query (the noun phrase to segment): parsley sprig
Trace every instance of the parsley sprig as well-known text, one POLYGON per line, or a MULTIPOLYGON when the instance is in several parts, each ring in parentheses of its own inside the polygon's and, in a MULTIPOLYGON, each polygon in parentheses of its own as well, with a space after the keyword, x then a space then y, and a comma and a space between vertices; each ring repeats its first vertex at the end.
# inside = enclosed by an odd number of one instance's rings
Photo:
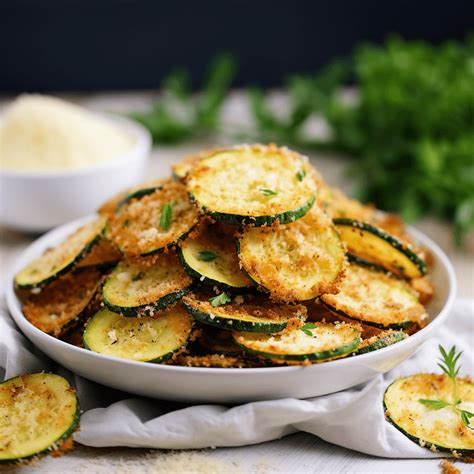
POLYGON ((311 330, 316 328, 317 327, 316 324, 312 323, 307 323, 302 326, 299 329, 304 332, 307 336, 314 337, 314 336, 311 330))
POLYGON ((460 369, 460 365, 457 365, 462 352, 462 351, 457 352, 455 346, 452 346, 448 353, 440 344, 439 349, 441 356, 440 361, 438 365, 443 371, 452 381, 452 400, 450 401, 439 399, 419 399, 418 401, 432 409, 437 410, 448 407, 460 415, 462 422, 469 427, 471 418, 474 417, 474 413, 458 408, 462 401, 459 397, 457 379, 460 369))
POLYGON ((272 190, 267 188, 261 188, 260 190, 263 195, 266 196, 274 196, 278 194, 278 192, 272 190))
POLYGON ((215 260, 218 256, 218 255, 213 252, 209 250, 203 250, 199 252, 199 256, 198 259, 202 261, 207 262, 215 260))
POLYGON ((160 221, 159 225, 162 230, 167 231, 169 228, 171 224, 172 220, 172 207, 170 203, 165 203, 163 206, 161 214, 160 221))
POLYGON ((230 296, 226 293, 224 292, 214 297, 209 298, 209 301, 213 307, 215 307, 223 305, 232 301, 231 300, 230 296))

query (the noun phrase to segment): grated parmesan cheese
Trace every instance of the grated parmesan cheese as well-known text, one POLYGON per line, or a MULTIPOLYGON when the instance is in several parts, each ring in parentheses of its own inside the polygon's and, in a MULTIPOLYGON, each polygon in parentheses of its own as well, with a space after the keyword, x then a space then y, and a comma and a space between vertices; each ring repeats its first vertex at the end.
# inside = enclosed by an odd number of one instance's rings
POLYGON ((133 144, 133 139, 112 124, 98 116, 80 107, 57 98, 39 95, 22 95, 8 109, 0 127, 0 168, 12 170, 29 171, 43 171, 81 168, 101 163, 120 156, 129 151, 133 144))

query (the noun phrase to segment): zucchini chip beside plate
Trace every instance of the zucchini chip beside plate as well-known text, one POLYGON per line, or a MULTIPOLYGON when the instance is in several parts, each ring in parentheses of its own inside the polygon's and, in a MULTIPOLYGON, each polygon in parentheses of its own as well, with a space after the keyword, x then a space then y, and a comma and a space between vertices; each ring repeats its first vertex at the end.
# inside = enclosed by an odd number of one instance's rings
POLYGON ((295 328, 275 334, 259 334, 240 332, 233 333, 234 340, 245 350, 259 355, 266 358, 293 361, 319 361, 338 358, 345 356, 356 350, 360 342, 360 330, 355 324, 319 322, 307 324, 299 328, 295 328))
POLYGON ((23 307, 23 312, 27 320, 40 330, 56 337, 60 336, 77 324, 85 316, 88 308, 100 285, 102 276, 95 268, 86 268, 64 276, 42 289, 40 293, 30 295, 23 307))
POLYGON ((240 269, 236 248, 236 238, 233 232, 220 223, 207 226, 196 238, 184 240, 177 249, 180 260, 184 268, 190 275, 206 285, 215 286, 224 290, 235 292, 247 291, 255 285, 240 269))
POLYGON ((308 176, 309 168, 307 162, 298 153, 272 145, 266 146, 257 145, 237 147, 216 152, 196 164, 189 173, 186 179, 187 186, 191 196, 199 205, 203 211, 209 214, 216 220, 235 225, 266 226, 278 221, 282 224, 292 222, 304 216, 314 203, 316 192, 316 183, 308 176))
POLYGON ((339 233, 343 241, 347 244, 349 252, 356 256, 366 260, 380 265, 397 275, 406 278, 417 278, 427 274, 427 265, 410 247, 410 245, 389 234, 373 225, 357 220, 346 218, 335 218, 334 222, 339 233))
POLYGON ((268 291, 273 299, 280 301, 303 301, 312 299, 324 293, 329 293, 337 291, 346 266, 345 249, 337 232, 331 222, 320 209, 314 206, 305 217, 291 224, 266 228, 245 228, 239 240, 239 258, 244 269, 252 279, 268 291))
MULTIPOLYGON (((449 405, 436 410, 420 402, 419 399, 438 400, 451 400, 453 388, 451 379, 443 374, 432 374, 422 373, 395 380, 387 389, 384 395, 384 408, 387 419, 399 430, 421 446, 436 451, 447 451, 456 456, 474 456, 474 429, 472 417, 470 428, 463 423, 460 415, 449 405)), ((458 408, 474 413, 474 382, 468 378, 457 378, 458 396, 463 401, 458 405, 458 408)))
POLYGON ((380 272, 371 270, 367 268, 352 264, 348 269, 345 277, 337 294, 324 294, 319 298, 329 309, 349 318, 358 320, 385 329, 404 329, 416 323, 422 324, 426 321, 427 317, 424 307, 420 304, 416 295, 407 283, 403 281, 380 272))
POLYGON ((72 435, 79 425, 80 410, 75 390, 69 384, 67 380, 60 376, 48 373, 38 373, 14 377, 0 383, 0 463, 16 463, 25 462, 49 453, 62 452, 72 447, 72 435))
POLYGON ((81 227, 64 241, 56 247, 49 249, 38 258, 33 261, 19 272, 15 277, 14 283, 17 288, 22 289, 28 289, 43 286, 49 283, 73 268, 89 251, 93 246, 99 242, 105 228, 106 222, 105 218, 101 217, 96 220, 81 227))
POLYGON ((110 274, 103 288, 102 294, 104 303, 111 311, 127 316, 150 316, 174 303, 191 290, 192 280, 180 264, 175 252, 169 252, 150 257, 121 261, 110 274))
POLYGON ((138 361, 159 363, 168 359, 177 351, 185 346, 190 336, 192 328, 192 319, 186 311, 178 304, 165 310, 157 316, 151 317, 126 318, 107 309, 103 309, 91 318, 84 332, 84 347, 92 351, 106 355, 138 361))
POLYGON ((213 298, 208 298, 209 295, 193 295, 183 297, 182 302, 187 311, 195 318, 201 322, 221 329, 271 333, 283 330, 292 319, 305 319, 307 312, 303 305, 288 305, 275 303, 262 296, 244 295, 236 296, 232 302, 218 306, 213 306, 212 302, 213 298))
POLYGON ((199 210, 190 201, 185 187, 180 183, 169 180, 164 183, 160 189, 139 199, 133 199, 121 207, 119 211, 109 217, 108 236, 126 256, 146 255, 161 252, 188 236, 198 222, 200 215, 199 210))

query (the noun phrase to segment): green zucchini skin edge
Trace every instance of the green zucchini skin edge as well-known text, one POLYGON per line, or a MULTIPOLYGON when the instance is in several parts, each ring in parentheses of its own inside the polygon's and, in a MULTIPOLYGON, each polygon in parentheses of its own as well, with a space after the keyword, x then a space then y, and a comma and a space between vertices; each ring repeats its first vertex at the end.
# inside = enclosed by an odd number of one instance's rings
POLYGON ((33 284, 19 284, 15 275, 14 281, 14 287, 20 289, 32 289, 45 286, 55 280, 69 271, 74 268, 77 263, 98 243, 102 237, 105 228, 91 241, 87 244, 83 248, 76 256, 76 257, 63 267, 40 282, 33 284))
POLYGON ((133 192, 132 192, 126 196, 118 203, 116 207, 116 211, 120 210, 120 208, 126 204, 131 200, 134 199, 138 199, 147 195, 154 193, 154 192, 162 189, 162 187, 160 186, 152 186, 154 187, 150 187, 137 190, 133 192))
POLYGON ((337 218, 332 221, 337 226, 351 226, 371 233, 388 242, 389 244, 402 253, 417 267, 422 275, 426 275, 428 272, 427 264, 417 255, 407 247, 402 244, 402 242, 393 236, 376 227, 364 222, 348 218, 337 218))
MULTIPOLYGON (((212 211, 204 206, 200 206, 202 211, 217 221, 222 222, 226 224, 238 226, 252 226, 256 227, 269 226, 277 221, 282 225, 291 223, 303 217, 312 207, 315 201, 315 195, 313 195, 308 202, 298 208, 273 215, 249 216, 212 211)), ((194 202, 200 205, 192 193, 189 193, 190 199, 194 202)))
MULTIPOLYGON (((47 455, 52 451, 51 446, 45 449, 33 454, 26 456, 17 458, 7 459, 0 459, 0 465, 11 465, 27 463, 34 460, 38 459, 47 455)), ((60 445, 64 441, 68 439, 76 430, 79 424, 80 420, 81 411, 77 394, 75 391, 76 406, 76 410, 71 424, 69 427, 54 443, 60 445)), ((0 385, 4 384, 22 376, 15 376, 0 383, 0 385)))
POLYGON ((217 316, 211 317, 211 315, 195 308, 183 302, 183 306, 194 318, 203 323, 222 329, 248 332, 271 333, 279 332, 286 328, 288 322, 275 323, 254 323, 246 321, 242 321, 235 319, 221 318, 217 316))
POLYGON ((463 455, 470 456, 474 455, 474 450, 464 449, 457 449, 451 448, 444 446, 439 445, 426 441, 420 439, 412 435, 407 432, 393 421, 387 413, 388 409, 385 402, 385 395, 388 390, 397 380, 394 380, 386 389, 384 393, 383 400, 383 407, 386 420, 399 431, 408 438, 419 446, 421 447, 420 442, 421 440, 424 444, 424 448, 428 449, 434 452, 438 451, 445 452, 449 453, 456 457, 463 456, 463 455))
POLYGON ((388 270, 382 266, 357 256, 350 253, 346 254, 347 259, 349 262, 369 269, 374 271, 381 272, 383 273, 392 275, 392 273, 388 270))
POLYGON ((321 303, 331 312, 358 322, 362 322, 365 324, 382 329, 392 329, 401 330, 406 329, 412 326, 416 322, 412 321, 405 321, 398 323, 391 324, 387 326, 380 324, 355 318, 348 315, 342 311, 337 309, 326 303, 320 300, 321 303))
POLYGON ((131 307, 124 307, 112 304, 108 300, 105 293, 106 284, 104 287, 102 296, 104 304, 110 311, 128 317, 152 316, 157 312, 162 310, 180 300, 184 296, 190 292, 193 286, 191 285, 187 287, 168 294, 164 296, 152 303, 131 307))
POLYGON ((273 354, 250 349, 239 343, 236 343, 246 351, 266 358, 293 361, 306 361, 304 360, 315 361, 330 359, 339 356, 348 355, 354 351, 361 342, 361 338, 357 337, 351 342, 336 349, 307 354, 296 355, 282 354, 273 354))
POLYGON ((195 271, 192 267, 188 265, 186 261, 183 253, 180 247, 177 245, 176 249, 179 260, 183 268, 192 278, 196 280, 200 283, 207 286, 213 287, 215 286, 225 291, 230 292, 234 294, 245 293, 251 292, 255 287, 253 286, 235 287, 219 281, 207 277, 195 271))
POLYGON ((359 349, 355 353, 355 355, 365 354, 371 352, 387 347, 403 340, 407 338, 407 337, 404 333, 400 332, 401 333, 392 333, 391 335, 387 335, 368 345, 359 349))

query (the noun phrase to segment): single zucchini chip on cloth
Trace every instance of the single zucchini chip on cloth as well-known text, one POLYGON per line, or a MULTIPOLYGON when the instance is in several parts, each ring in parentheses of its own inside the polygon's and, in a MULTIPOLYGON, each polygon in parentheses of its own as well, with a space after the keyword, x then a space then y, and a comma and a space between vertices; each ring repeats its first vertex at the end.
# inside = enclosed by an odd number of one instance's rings
POLYGON ((183 297, 182 302, 187 311, 200 322, 223 329, 270 333, 282 331, 292 319, 305 319, 307 313, 305 307, 301 305, 288 305, 275 303, 264 297, 250 295, 236 296, 232 302, 218 306, 213 306, 207 295, 193 295, 183 297))
POLYGON ((379 228, 367 223, 347 218, 335 218, 334 222, 339 233, 343 241, 347 244, 349 252, 356 256, 371 262, 379 264, 395 274, 405 278, 417 278, 427 274, 427 264, 411 249, 409 244, 402 241, 379 228))
POLYGON ((159 363, 168 359, 177 351, 186 345, 192 330, 192 319, 182 307, 175 305, 165 310, 157 316, 151 317, 126 318, 107 309, 103 309, 93 316, 87 325, 83 336, 85 348, 98 353, 115 357, 138 361, 159 363))
POLYGON ((15 277, 14 282, 15 286, 20 289, 28 289, 43 286, 59 277, 74 267, 100 240, 106 224, 106 219, 101 217, 96 220, 83 226, 73 233, 67 239, 57 246, 48 250, 21 270, 15 277))
POLYGON ((55 451, 62 452, 72 447, 72 435, 78 426, 80 414, 76 392, 63 377, 48 373, 37 373, 15 377, 0 383, 0 463, 21 463, 55 451))
POLYGON ((40 293, 31 295, 26 301, 23 307, 23 312, 27 320, 40 330, 56 337, 60 336, 81 320, 89 304, 98 290, 102 276, 95 268, 86 268, 64 276, 42 289, 40 293))
MULTIPOLYGON (((474 434, 472 417, 470 428, 463 423, 460 415, 450 405, 436 410, 420 402, 419 399, 430 400, 452 400, 452 381, 445 374, 434 374, 422 373, 395 380, 387 389, 384 395, 384 407, 387 420, 395 426, 401 432, 421 446, 436 451, 447 451, 457 456, 474 456, 474 434)), ((463 401, 456 407, 469 412, 474 412, 474 382, 468 378, 457 378, 459 400, 463 401)))
POLYGON ((174 303, 191 290, 192 280, 180 264, 175 252, 170 252, 151 257, 121 261, 110 274, 103 288, 102 294, 104 303, 111 311, 127 316, 151 316, 169 305, 174 303))
POLYGON ((133 199, 121 207, 118 212, 109 217, 108 236, 126 256, 147 255, 163 251, 187 236, 197 224, 200 214, 199 210, 190 201, 185 187, 180 183, 168 180, 160 189, 139 199, 133 199))
POLYGON ((345 277, 337 294, 324 294, 319 298, 329 309, 348 317, 354 319, 386 329, 405 329, 416 323, 422 324, 428 319, 424 308, 419 302, 415 293, 406 282, 382 273, 367 268, 351 264, 348 269, 345 277))
POLYGON ((354 325, 343 323, 333 323, 319 322, 302 326, 303 328, 295 328, 275 334, 259 334, 240 332, 233 332, 234 340, 245 350, 267 358, 294 361, 302 360, 319 361, 342 357, 356 350, 360 342, 360 330, 354 325), (310 326, 310 328, 305 329, 306 326, 310 326))
POLYGON ((216 286, 225 290, 234 291, 244 291, 255 285, 240 269, 236 248, 236 239, 233 233, 227 229, 221 224, 213 224, 204 229, 196 238, 184 240, 177 249, 180 260, 185 270, 193 277, 199 280, 201 283, 212 286, 216 286))
POLYGON ((253 146, 243 146, 215 152, 211 156, 201 160, 191 169, 185 181, 191 196, 199 205, 203 211, 209 214, 216 220, 235 225, 266 226, 278 221, 282 224, 292 222, 304 216, 314 203, 316 192, 316 184, 308 175, 309 167, 305 160, 298 154, 285 148, 279 148, 273 145, 267 146, 257 145, 253 146))
POLYGON ((344 245, 329 218, 315 206, 301 219, 291 224, 264 228, 249 227, 244 230, 239 240, 239 258, 244 269, 252 279, 268 291, 274 300, 285 301, 302 301, 312 299, 324 293, 336 292, 344 273, 346 265, 344 245))

